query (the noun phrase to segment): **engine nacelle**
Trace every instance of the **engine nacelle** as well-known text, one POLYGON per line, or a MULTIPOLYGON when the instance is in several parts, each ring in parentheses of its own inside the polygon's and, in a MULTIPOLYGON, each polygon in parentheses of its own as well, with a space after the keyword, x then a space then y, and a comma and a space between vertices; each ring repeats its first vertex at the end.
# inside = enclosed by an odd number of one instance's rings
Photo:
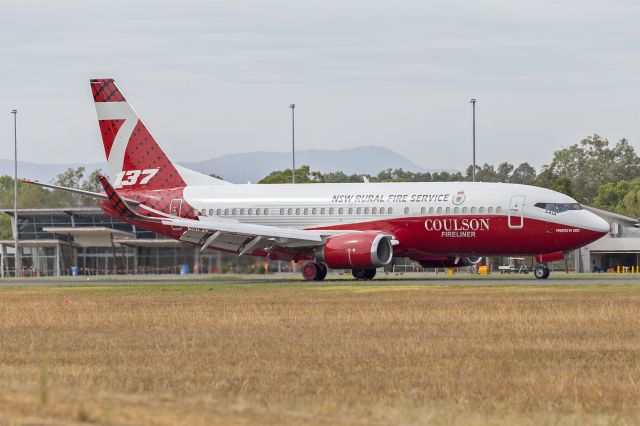
POLYGON ((320 260, 326 263, 329 268, 338 269, 365 269, 381 267, 390 263, 393 257, 393 247, 390 236, 373 232, 362 232, 329 237, 326 241, 324 246, 319 248, 315 252, 315 257, 320 260))
POLYGON ((461 267, 477 265, 481 262, 482 258, 478 256, 472 257, 464 257, 458 258, 456 263, 456 257, 446 256, 434 256, 426 259, 419 259, 418 261, 422 267, 427 268, 452 267, 461 267))

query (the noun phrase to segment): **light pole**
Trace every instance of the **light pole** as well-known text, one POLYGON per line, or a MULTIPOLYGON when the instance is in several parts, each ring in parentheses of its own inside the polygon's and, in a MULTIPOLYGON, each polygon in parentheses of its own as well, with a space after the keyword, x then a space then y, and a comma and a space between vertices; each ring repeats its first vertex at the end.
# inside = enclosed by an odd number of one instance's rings
POLYGON ((473 98, 469 101, 472 103, 473 117, 473 149, 472 147, 473 155, 472 176, 472 181, 475 182, 476 164, 476 131, 475 124, 476 120, 475 111, 476 100, 477 99, 473 98))
POLYGON ((19 252, 18 239, 18 225, 17 202, 18 187, 17 182, 17 170, 18 166, 17 153, 17 109, 13 109, 11 113, 14 117, 14 221, 13 225, 14 243, 14 251, 15 249, 14 262, 15 274, 16 278, 20 276, 21 265, 19 252))
POLYGON ((290 104, 289 107, 291 108, 292 118, 292 184, 295 184, 295 173, 296 169, 295 164, 295 104, 290 104))

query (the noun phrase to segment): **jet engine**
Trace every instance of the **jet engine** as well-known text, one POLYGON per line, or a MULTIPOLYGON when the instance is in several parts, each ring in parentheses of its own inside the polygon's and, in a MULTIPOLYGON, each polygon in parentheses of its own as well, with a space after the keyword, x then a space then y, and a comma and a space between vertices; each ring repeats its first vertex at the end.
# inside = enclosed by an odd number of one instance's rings
POLYGON ((391 236, 373 232, 362 232, 329 237, 326 241, 324 246, 315 250, 315 257, 326 264, 329 268, 338 269, 369 269, 384 266, 390 263, 393 257, 393 248, 391 236))
POLYGON ((460 267, 477 265, 483 259, 479 256, 467 257, 462 257, 458 258, 450 256, 434 256, 424 259, 419 259, 418 261, 422 267, 427 268, 452 267, 460 267))

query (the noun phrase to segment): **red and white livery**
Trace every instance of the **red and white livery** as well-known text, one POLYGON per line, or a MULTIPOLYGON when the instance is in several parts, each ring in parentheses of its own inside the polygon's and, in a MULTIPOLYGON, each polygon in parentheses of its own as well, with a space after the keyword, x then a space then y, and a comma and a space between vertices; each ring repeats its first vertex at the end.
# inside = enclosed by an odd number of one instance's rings
POLYGON ((583 246, 605 235, 609 229, 609 223, 583 208, 571 197, 543 188, 514 184, 457 182, 435 183, 398 183, 238 185, 198 173, 175 164, 168 158, 112 79, 95 79, 90 82, 111 179, 101 179, 106 193, 93 193, 56 187, 98 197, 106 214, 135 225, 207 249, 211 249, 278 260, 304 261, 303 275, 306 280, 323 280, 328 268, 351 269, 357 279, 372 279, 377 268, 390 264, 394 257, 407 257, 425 266, 462 266, 476 264, 482 255, 535 255, 539 264, 534 271, 537 278, 548 278, 549 272, 546 262, 563 258, 566 252, 583 246))

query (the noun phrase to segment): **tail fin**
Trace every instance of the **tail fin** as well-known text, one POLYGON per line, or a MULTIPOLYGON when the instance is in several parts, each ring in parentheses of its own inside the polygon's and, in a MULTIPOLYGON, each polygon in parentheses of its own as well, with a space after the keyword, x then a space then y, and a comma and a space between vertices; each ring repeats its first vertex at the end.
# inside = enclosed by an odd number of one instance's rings
POLYGON ((188 185, 228 183, 221 180, 198 173, 172 163, 117 87, 113 79, 91 79, 90 83, 95 104, 109 170, 115 188, 130 190, 151 190, 184 187, 188 185))

